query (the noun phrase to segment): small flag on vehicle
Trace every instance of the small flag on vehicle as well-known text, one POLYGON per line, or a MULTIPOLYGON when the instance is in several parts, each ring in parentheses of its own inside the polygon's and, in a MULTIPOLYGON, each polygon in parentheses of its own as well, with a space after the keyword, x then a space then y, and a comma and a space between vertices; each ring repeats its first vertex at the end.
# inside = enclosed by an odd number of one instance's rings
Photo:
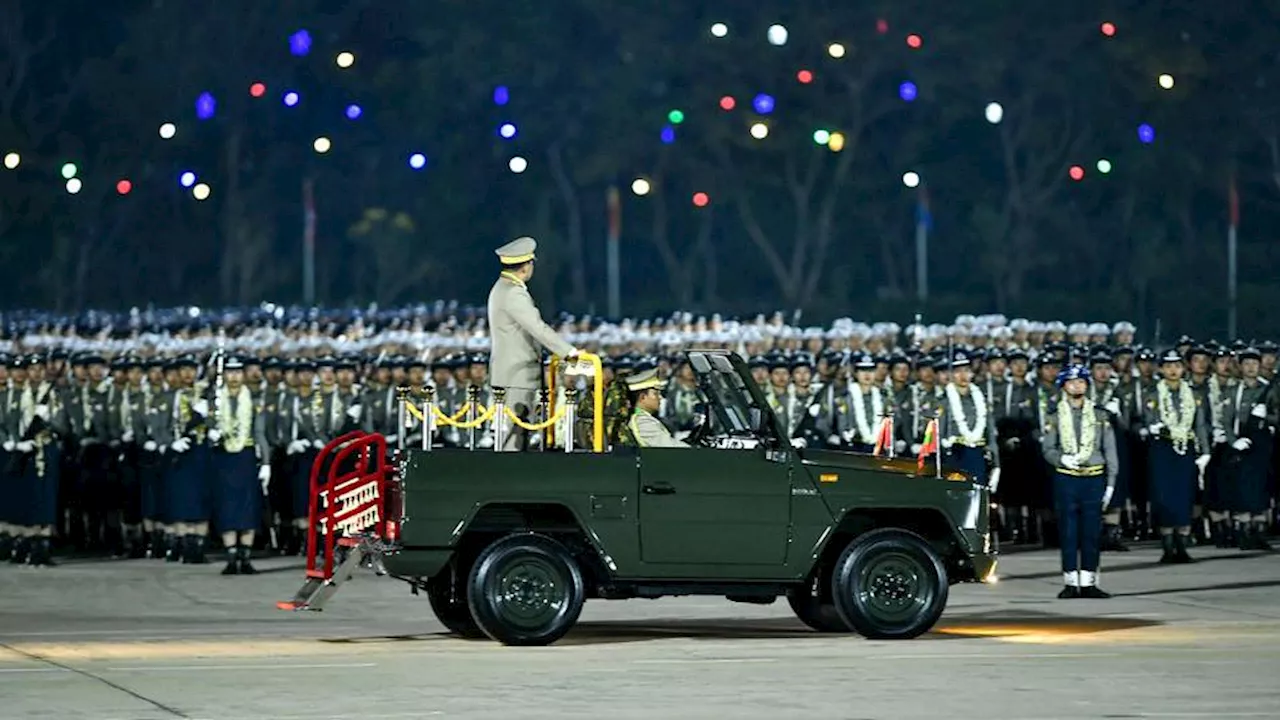
POLYGON ((933 419, 927 424, 925 432, 924 441, 921 446, 917 459, 919 472, 924 472, 925 458, 929 455, 937 451, 938 443, 938 429, 937 420, 933 419))

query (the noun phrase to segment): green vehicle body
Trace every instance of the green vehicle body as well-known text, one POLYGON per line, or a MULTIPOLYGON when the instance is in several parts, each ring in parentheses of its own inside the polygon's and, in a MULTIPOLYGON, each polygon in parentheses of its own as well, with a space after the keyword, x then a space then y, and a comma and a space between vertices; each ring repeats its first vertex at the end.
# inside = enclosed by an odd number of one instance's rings
POLYGON ((665 448, 621 448, 605 453, 551 451, 514 453, 405 449, 399 470, 400 524, 395 550, 381 559, 388 574, 424 588, 433 582, 462 588, 479 554, 500 539, 523 533, 551 539, 572 554, 581 571, 586 598, 623 598, 697 594, 720 595, 743 602, 768 603, 831 573, 853 541, 878 530, 902 531, 925 541, 945 570, 941 592, 951 583, 992 581, 997 560, 988 526, 989 491, 956 469, 937 469, 932 458, 920 469, 915 458, 888 458, 848 452, 793 447, 740 357, 723 351, 691 351, 689 355, 707 403, 707 434, 719 447, 665 448), (755 447, 724 449, 737 443, 755 447))

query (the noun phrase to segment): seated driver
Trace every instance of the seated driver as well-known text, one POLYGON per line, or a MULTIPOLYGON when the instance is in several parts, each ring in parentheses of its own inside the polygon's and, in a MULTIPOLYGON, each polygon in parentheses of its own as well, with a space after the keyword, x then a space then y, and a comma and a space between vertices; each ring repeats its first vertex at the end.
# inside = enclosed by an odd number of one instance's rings
POLYGON ((649 370, 626 377, 626 382, 629 398, 629 403, 633 410, 628 426, 636 445, 643 448, 649 447, 688 448, 692 446, 674 438, 668 429, 657 417, 662 399, 662 388, 664 383, 658 376, 656 370, 649 370))

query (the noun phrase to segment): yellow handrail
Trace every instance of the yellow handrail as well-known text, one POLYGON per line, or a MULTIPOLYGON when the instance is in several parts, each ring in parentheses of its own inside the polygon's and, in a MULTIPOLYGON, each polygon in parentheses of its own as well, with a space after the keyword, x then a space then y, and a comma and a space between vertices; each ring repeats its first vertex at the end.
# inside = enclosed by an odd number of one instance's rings
POLYGON ((563 416, 565 408, 563 407, 558 408, 554 414, 545 421, 538 423, 525 423, 513 409, 509 406, 504 406, 505 415, 510 418, 515 425, 527 431, 540 431, 549 428, 559 421, 563 416))
MULTIPOLYGON (((486 408, 476 403, 475 407, 482 413, 472 421, 461 421, 446 415, 436 406, 432 405, 431 409, 435 418, 444 425, 462 429, 476 428, 491 420, 497 409, 496 405, 486 408)), ((426 423, 425 413, 410 401, 406 400, 405 405, 407 411, 421 422, 426 423)), ((470 409, 472 403, 463 408, 463 413, 470 409)))

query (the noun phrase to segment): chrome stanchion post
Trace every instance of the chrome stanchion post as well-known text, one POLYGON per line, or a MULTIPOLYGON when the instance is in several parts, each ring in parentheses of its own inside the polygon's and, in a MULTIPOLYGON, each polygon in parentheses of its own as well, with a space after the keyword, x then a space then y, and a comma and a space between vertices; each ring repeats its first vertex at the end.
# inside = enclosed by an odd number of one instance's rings
POLYGON ((433 447, 433 437, 435 421, 435 389, 430 386, 423 386, 423 394, 425 399, 425 403, 422 409, 423 416, 422 425, 422 430, 421 449, 425 451, 430 451, 433 447))
POLYGON ((565 393, 566 401, 564 417, 565 419, 565 429, 563 433, 564 451, 569 454, 573 451, 574 443, 574 428, 576 421, 576 405, 577 389, 573 387, 565 387, 565 393))
MULTIPOLYGON (((543 423, 547 422, 550 416, 550 391, 545 388, 539 389, 538 400, 538 412, 539 422, 543 423)), ((553 436, 549 426, 543 429, 542 434, 541 451, 545 452, 550 444, 550 438, 553 436)))
POLYGON ((501 387, 493 387, 494 405, 494 411, 492 425, 494 436, 494 452, 501 452, 506 435, 506 424, 507 420, 505 410, 505 401, 506 389, 501 387))
POLYGON ((397 457, 403 456, 405 448, 405 434, 408 414, 407 407, 409 391, 408 386, 401 385, 396 387, 397 405, 397 416, 396 447, 397 457))
POLYGON ((475 422, 478 415, 477 403, 479 395, 479 387, 475 385, 469 385, 467 389, 468 405, 467 419, 468 425, 468 447, 469 451, 474 451, 476 447, 476 431, 475 422))

